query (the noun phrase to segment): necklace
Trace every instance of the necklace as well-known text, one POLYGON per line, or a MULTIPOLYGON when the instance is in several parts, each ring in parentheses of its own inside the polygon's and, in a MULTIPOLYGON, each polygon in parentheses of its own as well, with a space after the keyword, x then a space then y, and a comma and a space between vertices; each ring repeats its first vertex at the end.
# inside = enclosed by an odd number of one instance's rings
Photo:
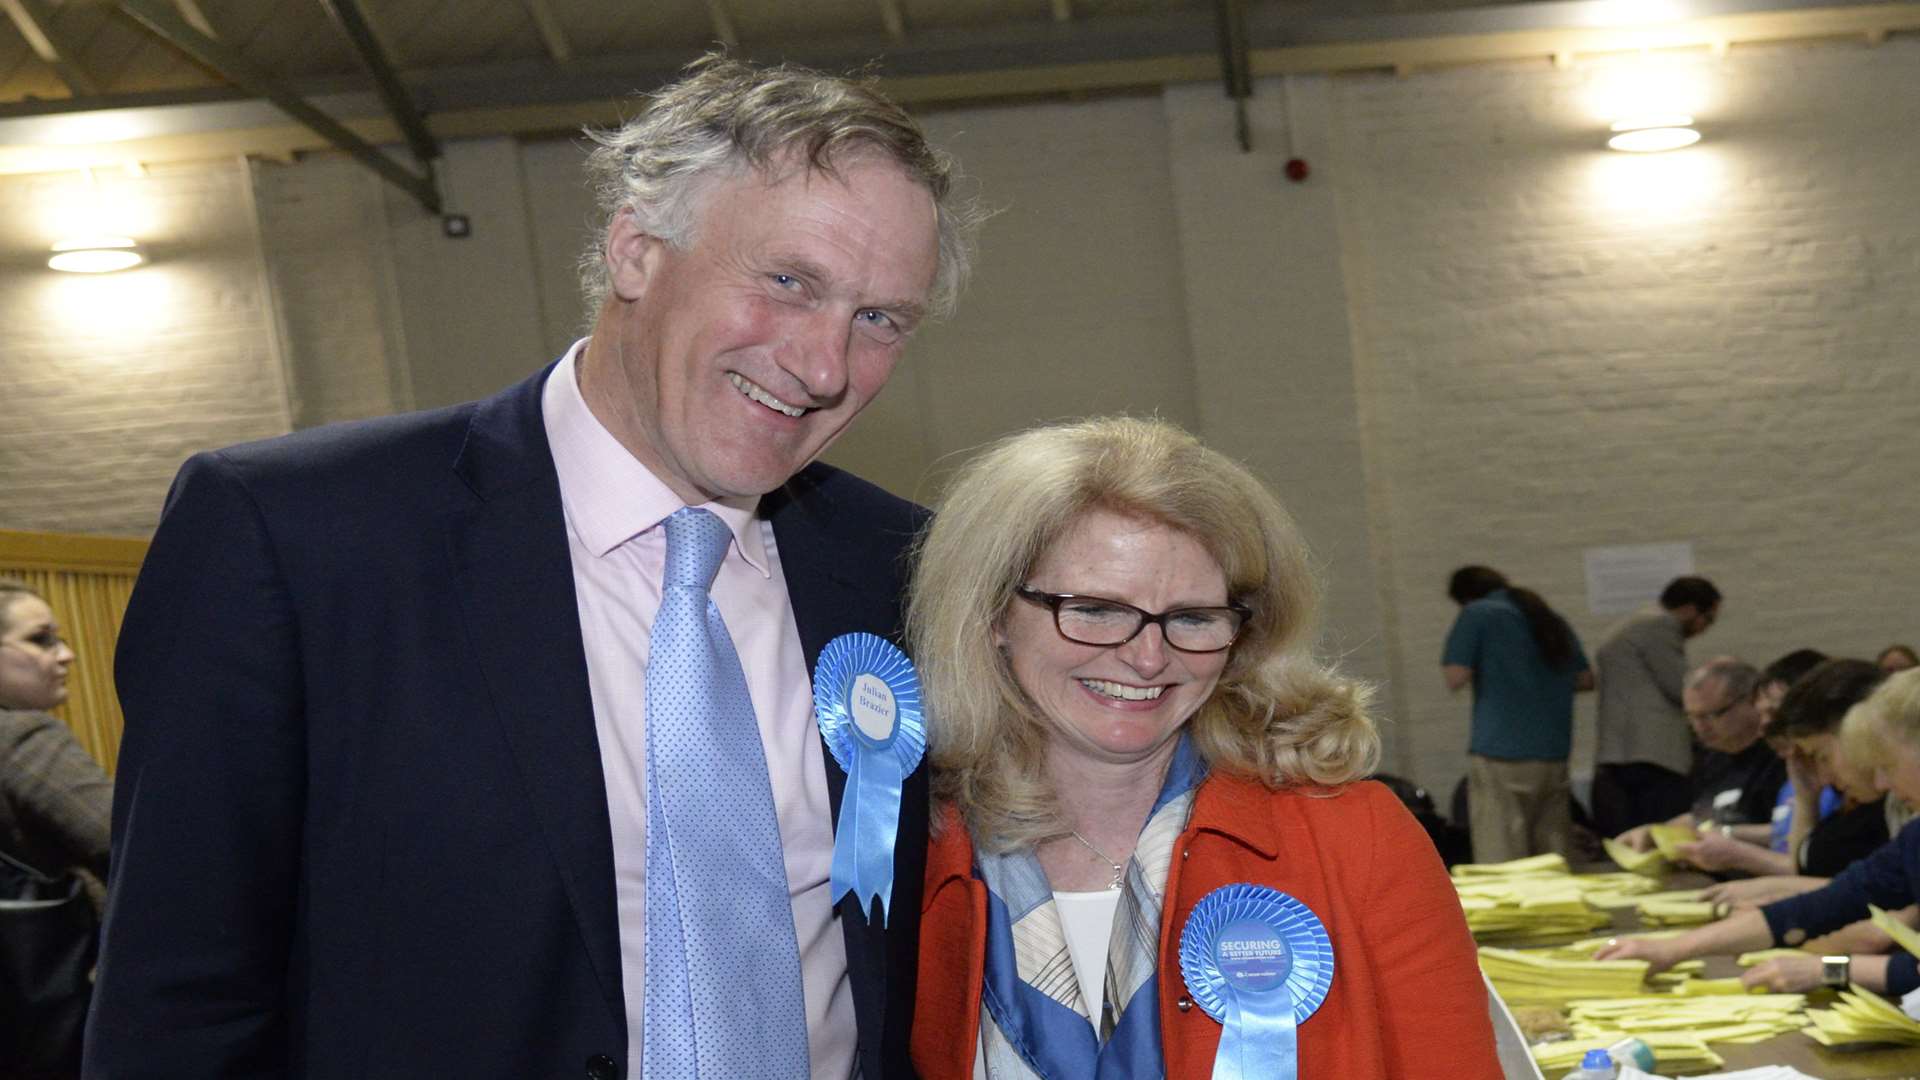
POLYGON ((1076 830, 1070 830, 1071 835, 1076 839, 1102 862, 1108 865, 1113 875, 1107 887, 1110 891, 1122 888, 1124 878, 1125 864, 1118 862, 1095 846, 1076 830))

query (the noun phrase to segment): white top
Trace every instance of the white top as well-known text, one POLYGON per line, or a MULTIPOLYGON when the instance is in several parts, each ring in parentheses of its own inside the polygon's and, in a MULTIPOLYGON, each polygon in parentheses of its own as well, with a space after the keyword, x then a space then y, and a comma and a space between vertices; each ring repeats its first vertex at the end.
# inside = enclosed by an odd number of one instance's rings
MULTIPOLYGON (((556 366, 543 391, 543 418, 559 480, 611 825, 623 982, 629 1037, 628 1075, 641 1075, 644 988, 645 898, 645 692, 651 625, 660 601, 665 557, 664 522, 683 502, 621 446, 589 410, 575 381, 582 341, 556 366)), ((751 499, 706 504, 735 534, 710 590, 741 659, 766 754, 793 910, 802 972, 812 1077, 845 1078, 852 1075, 856 1044, 855 1019, 842 930, 832 912, 830 881, 833 839, 822 743, 813 720, 811 684, 771 526, 751 499)))
MULTIPOLYGON (((1114 920, 1121 895, 1121 890, 1106 889, 1092 892, 1054 892, 1053 896, 1071 961, 1083 994, 1087 997, 1091 1023, 1097 1033, 1104 999, 1104 973, 1114 920)), ((983 1020, 972 1074, 975 1080, 990 1080, 986 1067, 985 1041, 986 1031, 983 1020)))
POLYGON ((1081 892, 1054 891, 1053 895, 1068 950, 1094 1026, 1097 1032, 1104 1001, 1104 976, 1113 924, 1121 894, 1120 890, 1104 889, 1099 891, 1081 892))

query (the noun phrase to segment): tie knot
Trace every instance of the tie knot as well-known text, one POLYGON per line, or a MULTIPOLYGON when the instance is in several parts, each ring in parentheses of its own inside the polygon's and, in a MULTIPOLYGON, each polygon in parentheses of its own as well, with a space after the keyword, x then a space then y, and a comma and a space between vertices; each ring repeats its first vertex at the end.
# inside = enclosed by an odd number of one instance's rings
POLYGON ((705 509, 687 507, 673 513, 665 522, 667 546, 664 585, 668 587, 692 587, 704 593, 708 590, 722 562, 732 535, 726 524, 716 515, 705 509))

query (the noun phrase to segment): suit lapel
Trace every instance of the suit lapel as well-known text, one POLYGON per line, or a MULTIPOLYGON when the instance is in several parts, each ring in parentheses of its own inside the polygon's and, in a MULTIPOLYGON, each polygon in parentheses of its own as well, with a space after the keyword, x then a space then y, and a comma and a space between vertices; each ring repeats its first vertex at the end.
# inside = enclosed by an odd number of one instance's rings
MULTIPOLYGON (((852 568, 858 565, 856 553, 848 547, 849 533, 861 524, 840 519, 833 502, 820 492, 808 469, 762 501, 762 511, 774 527, 775 538, 809 673, 828 642, 843 634, 859 631, 888 635, 894 631, 898 617, 897 598, 874 589, 873 578, 857 580, 852 568)), ((840 900, 837 910, 843 930, 863 1057, 878 1062, 888 995, 888 942, 879 919, 869 919, 852 894, 840 900)), ((833 822, 836 828, 848 778, 829 750, 824 755, 833 822)), ((895 919, 899 919, 899 887, 896 881, 895 919)), ((915 799, 914 787, 909 785, 904 799, 915 799)), ((909 813, 903 812, 903 828, 909 827, 909 813)))
POLYGON ((539 397, 550 368, 478 406, 455 470, 477 496, 476 505, 453 521, 448 543, 470 645, 526 787, 531 810, 557 866, 607 1005, 623 1030, 625 1017, 609 816, 558 483, 546 438, 539 397))

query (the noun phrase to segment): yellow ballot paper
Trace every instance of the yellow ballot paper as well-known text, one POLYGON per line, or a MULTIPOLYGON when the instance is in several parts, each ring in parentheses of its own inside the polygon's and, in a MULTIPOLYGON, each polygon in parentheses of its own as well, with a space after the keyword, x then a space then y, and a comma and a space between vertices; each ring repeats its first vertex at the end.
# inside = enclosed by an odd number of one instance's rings
POLYGON ((1667 857, 1657 848, 1642 852, 1611 838, 1605 838, 1602 842, 1605 852, 1610 859, 1623 870, 1646 875, 1660 875, 1668 865, 1667 857))
POLYGON ((1669 860, 1679 861, 1678 845, 1696 842, 1699 838, 1698 834, 1692 830, 1663 824, 1649 825, 1650 834, 1659 852, 1669 860))
POLYGON ((1499 863, 1483 864, 1464 864, 1453 866, 1451 873, 1455 878, 1536 874, 1553 872, 1565 873, 1570 869, 1563 855, 1548 853, 1499 863))
POLYGON ((1869 908, 1871 923, 1885 932, 1902 948, 1914 955, 1920 956, 1920 932, 1908 927, 1896 917, 1880 908, 1870 904, 1869 908))
POLYGON ((1826 1046, 1844 1046, 1857 1044, 1888 1043, 1903 1045, 1920 1045, 1920 1023, 1909 1018, 1896 1006, 1873 993, 1844 990, 1831 1010, 1808 1010, 1806 1015, 1811 1025, 1804 1030, 1809 1037, 1826 1046))

